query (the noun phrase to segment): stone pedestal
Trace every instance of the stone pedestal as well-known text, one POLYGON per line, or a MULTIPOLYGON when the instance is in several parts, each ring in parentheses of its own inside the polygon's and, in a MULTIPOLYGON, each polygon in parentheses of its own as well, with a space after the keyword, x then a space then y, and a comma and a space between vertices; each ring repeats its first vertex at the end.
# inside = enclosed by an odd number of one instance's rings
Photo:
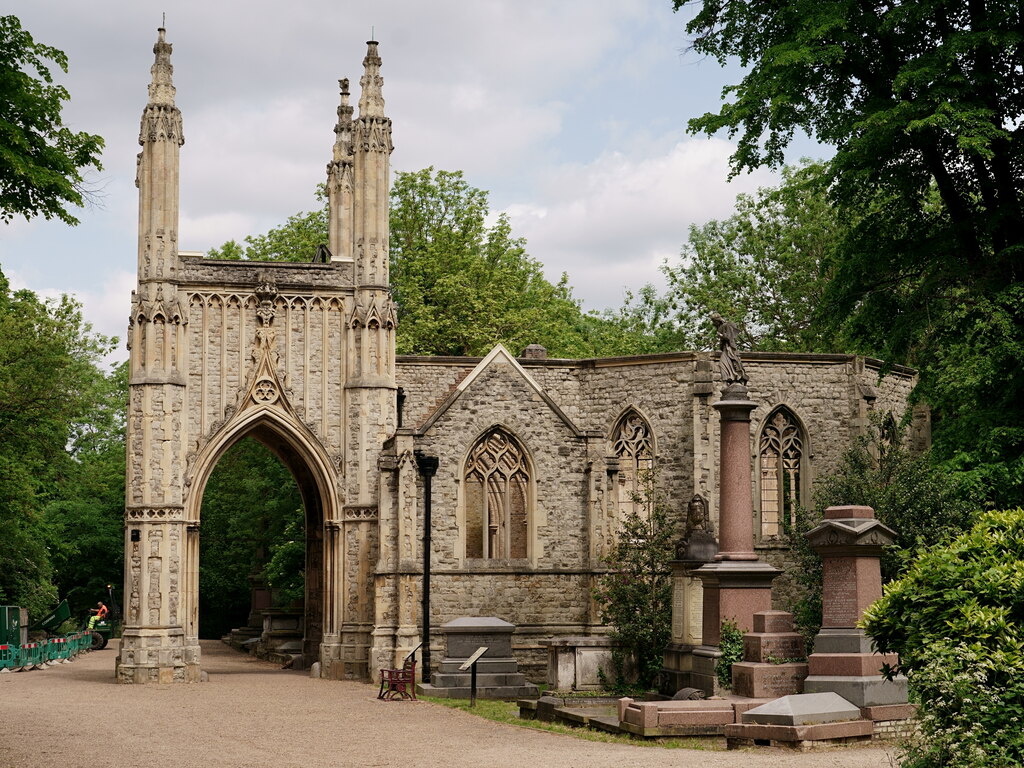
POLYGON ((477 660, 477 696, 481 698, 503 699, 536 698, 540 695, 538 687, 526 680, 524 675, 518 672, 518 663, 512 654, 511 639, 515 626, 496 617, 465 617, 449 622, 440 628, 446 639, 446 657, 431 676, 431 682, 417 686, 417 692, 429 696, 453 698, 470 698, 471 684, 471 671, 459 669, 482 645, 489 649, 477 660))
POLYGON ((871 641, 857 625, 865 609, 882 595, 879 557, 883 547, 894 542, 895 533, 874 518, 873 509, 865 506, 828 507, 823 523, 805 535, 812 546, 821 556, 823 563, 823 626, 815 641, 815 653, 809 657, 809 676, 805 681, 805 693, 834 692, 861 708, 871 720, 874 714, 885 713, 885 719, 892 719, 893 706, 907 705, 907 679, 901 676, 892 681, 885 680, 880 673, 883 664, 897 664, 898 658, 893 654, 882 655, 873 652, 871 641))
POLYGON ((569 637, 546 640, 540 640, 540 644, 548 648, 548 666, 547 683, 550 691, 595 691, 604 689, 601 679, 602 673, 609 680, 613 680, 612 649, 617 643, 606 635, 595 637, 569 637))
POLYGON ((272 608, 262 610, 263 628, 257 648, 257 656, 284 663, 289 662, 294 665, 298 662, 297 668, 301 667, 304 617, 304 612, 272 608))
POLYGON ((802 636, 794 630, 792 614, 782 611, 767 611, 754 614, 754 631, 744 636, 744 660, 733 665, 732 672, 733 694, 753 698, 773 698, 802 693, 802 684, 808 673, 808 664, 802 659, 805 655, 805 644, 802 636))

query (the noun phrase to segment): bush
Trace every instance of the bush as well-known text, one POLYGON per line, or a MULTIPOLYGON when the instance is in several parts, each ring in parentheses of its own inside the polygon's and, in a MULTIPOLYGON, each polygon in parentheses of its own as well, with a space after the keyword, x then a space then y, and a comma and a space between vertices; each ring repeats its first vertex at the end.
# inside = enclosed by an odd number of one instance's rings
POLYGON ((716 675, 719 683, 723 688, 732 688, 732 665, 742 660, 744 648, 744 633, 733 620, 727 620, 722 623, 720 633, 720 649, 722 654, 716 665, 716 675))
POLYGON ((862 621, 865 629, 881 651, 900 654, 899 670, 906 673, 921 704, 921 738, 906 745, 903 768, 936 768, 949 765, 1000 766, 1024 765, 1024 509, 982 514, 971 530, 952 541, 924 552, 901 579, 887 586, 883 597, 868 609, 862 621))
POLYGON ((674 558, 673 534, 664 504, 653 502, 653 479, 647 476, 644 480, 645 492, 637 500, 642 511, 631 509, 625 514, 617 533, 617 542, 608 561, 610 572, 602 577, 594 593, 595 599, 602 604, 602 622, 613 625, 611 636, 623 646, 613 650, 613 664, 616 676, 612 689, 621 692, 646 691, 653 685, 663 665, 663 653, 671 638, 671 606, 672 594, 670 561, 674 558), (630 657, 635 661, 636 683, 633 687, 628 682, 627 665, 630 657))

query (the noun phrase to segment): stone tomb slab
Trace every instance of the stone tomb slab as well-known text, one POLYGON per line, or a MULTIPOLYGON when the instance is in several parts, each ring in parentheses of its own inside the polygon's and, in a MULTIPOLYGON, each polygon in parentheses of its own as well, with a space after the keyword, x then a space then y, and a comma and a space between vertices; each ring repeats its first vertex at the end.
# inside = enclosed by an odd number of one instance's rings
POLYGON ((741 715, 741 722, 747 724, 794 726, 851 721, 861 719, 861 709, 833 692, 788 695, 747 711, 741 715))

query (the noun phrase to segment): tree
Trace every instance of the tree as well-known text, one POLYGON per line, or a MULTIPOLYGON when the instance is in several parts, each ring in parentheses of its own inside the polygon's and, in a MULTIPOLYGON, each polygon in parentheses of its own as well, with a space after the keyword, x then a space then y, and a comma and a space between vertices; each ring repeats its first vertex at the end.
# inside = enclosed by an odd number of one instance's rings
POLYGON ((202 517, 203 534, 200 540, 200 630, 203 637, 220 637, 231 629, 246 624, 250 605, 251 579, 261 580, 276 548, 297 537, 300 541, 297 558, 276 567, 271 585, 289 587, 286 602, 302 595, 305 548, 303 505, 297 485, 287 468, 266 447, 252 439, 245 439, 230 448, 219 461, 203 492, 202 517))
POLYGON ((613 687, 624 692, 631 690, 646 692, 653 686, 662 667, 664 651, 671 639, 672 591, 670 562, 676 555, 673 529, 669 522, 667 505, 655 497, 654 478, 648 474, 643 480, 643 492, 635 497, 636 505, 628 505, 617 531, 617 541, 607 562, 608 573, 601 577, 593 595, 601 605, 602 621, 613 626, 611 636, 622 645, 612 652, 616 675, 613 687), (635 664, 636 680, 635 686, 628 683, 630 661, 635 664))
POLYGON ((815 322, 815 312, 828 283, 825 265, 840 238, 840 219, 828 196, 831 179, 827 164, 805 160, 800 165, 783 167, 781 184, 737 196, 735 213, 729 218, 692 226, 678 262, 661 265, 670 286, 662 296, 649 284, 634 295, 630 293, 621 309, 604 313, 603 318, 623 332, 618 344, 633 353, 715 348, 718 339, 708 317, 715 311, 739 323, 744 328, 747 342, 753 350, 814 352, 834 351, 839 344, 836 333, 815 322))
POLYGON ((73 613, 84 617, 97 600, 106 596, 106 584, 115 584, 119 594, 123 573, 123 551, 125 488, 125 427, 128 398, 128 362, 119 365, 104 379, 90 408, 78 424, 72 425, 69 447, 70 459, 55 479, 44 510, 45 541, 54 572, 54 581, 60 596, 67 599, 73 613))
POLYGON ((784 151, 797 128, 834 147, 832 197, 844 221, 850 222, 826 267, 832 277, 822 298, 819 321, 845 328, 863 350, 922 368, 922 391, 935 409, 936 448, 948 467, 971 470, 998 504, 1021 499, 1024 490, 1024 382, 1013 354, 1023 345, 1024 323, 1019 287, 1024 263, 1024 152, 1024 73, 1018 63, 1024 36, 1017 2, 842 2, 705 0, 688 26, 695 50, 721 60, 736 59, 749 70, 740 83, 725 89, 722 109, 690 120, 692 132, 739 134, 733 173, 765 164, 781 165, 784 151), (948 379, 965 376, 971 384, 950 388, 948 379), (979 380, 970 369, 981 362, 988 376, 979 380))
POLYGON ((734 215, 722 221, 713 220, 702 226, 693 225, 679 265, 663 267, 669 282, 668 295, 681 326, 688 327, 692 347, 713 349, 716 340, 707 319, 714 310, 742 325, 753 350, 814 352, 835 350, 835 343, 813 319, 829 277, 822 272, 839 237, 840 223, 828 196, 830 180, 826 163, 805 161, 799 166, 783 168, 780 186, 759 189, 755 195, 739 194, 734 215))
POLYGON ((881 653, 899 653, 899 669, 906 673, 921 704, 919 719, 921 734, 904 746, 903 768, 936 768, 953 765, 1000 767, 1024 764, 1024 731, 1020 724, 1024 716, 1024 509, 984 513, 969 531, 950 542, 931 548, 864 613, 863 625, 881 653))
POLYGON ((63 124, 61 110, 70 97, 65 87, 55 84, 47 60, 66 73, 68 68, 67 58, 61 50, 36 42, 15 15, 0 16, 0 172, 0 221, 8 222, 17 214, 29 219, 40 214, 47 219, 56 217, 68 224, 77 225, 78 221, 68 210, 68 206, 81 206, 84 200, 83 171, 92 168, 101 171, 100 156, 104 141, 98 136, 71 130, 63 124))
POLYGON ((69 444, 86 431, 84 425, 94 410, 94 404, 102 399, 106 384, 97 361, 110 349, 110 340, 92 333, 75 301, 65 296, 58 300, 42 301, 30 291, 11 292, 6 278, 0 272, 0 531, 0 604, 23 605, 37 618, 52 608, 57 596, 43 513, 44 505, 53 498, 60 479, 73 468, 69 444))
POLYGON ((544 345, 556 356, 585 356, 588 349, 577 324, 582 314, 569 289, 566 275, 556 285, 545 280, 540 263, 526 255, 524 239, 513 237, 508 219, 503 213, 488 227, 489 209, 486 192, 470 186, 459 172, 426 170, 398 174, 392 191, 390 247, 394 292, 399 311, 398 351, 405 353, 444 355, 483 355, 499 341, 517 352, 532 342, 544 345))

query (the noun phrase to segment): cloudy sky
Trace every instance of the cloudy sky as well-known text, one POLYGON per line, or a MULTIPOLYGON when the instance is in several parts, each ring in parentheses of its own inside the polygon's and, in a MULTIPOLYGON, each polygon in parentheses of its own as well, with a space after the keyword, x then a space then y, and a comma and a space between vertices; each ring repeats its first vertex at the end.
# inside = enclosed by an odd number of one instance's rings
MULTIPOLYGON (((728 216, 736 194, 775 182, 767 171, 728 180, 729 139, 688 136, 686 119, 717 108, 722 87, 741 75, 687 51, 686 13, 672 14, 670 0, 416 0, 249 2, 119 0, 15 0, 6 4, 38 41, 66 51, 71 72, 58 78, 72 93, 64 115, 71 127, 105 137, 104 170, 88 180, 97 191, 97 204, 80 211, 78 228, 40 219, 0 225, 0 267, 14 285, 46 294, 75 293, 98 331, 123 337, 135 275, 137 204, 134 176, 139 119, 144 105, 156 31, 165 10, 179 107, 183 113, 186 142, 182 150, 180 248, 198 251, 265 230, 314 205, 313 191, 331 154, 339 77, 358 79, 370 30, 379 41, 387 111, 394 124, 393 170, 462 169, 471 184, 489 191, 492 210, 509 212, 514 228, 553 281, 564 271, 587 310, 620 306, 626 289, 662 282, 658 266, 676 256, 691 224, 728 216)), ((805 142, 794 148, 792 158, 821 152, 805 142)))

